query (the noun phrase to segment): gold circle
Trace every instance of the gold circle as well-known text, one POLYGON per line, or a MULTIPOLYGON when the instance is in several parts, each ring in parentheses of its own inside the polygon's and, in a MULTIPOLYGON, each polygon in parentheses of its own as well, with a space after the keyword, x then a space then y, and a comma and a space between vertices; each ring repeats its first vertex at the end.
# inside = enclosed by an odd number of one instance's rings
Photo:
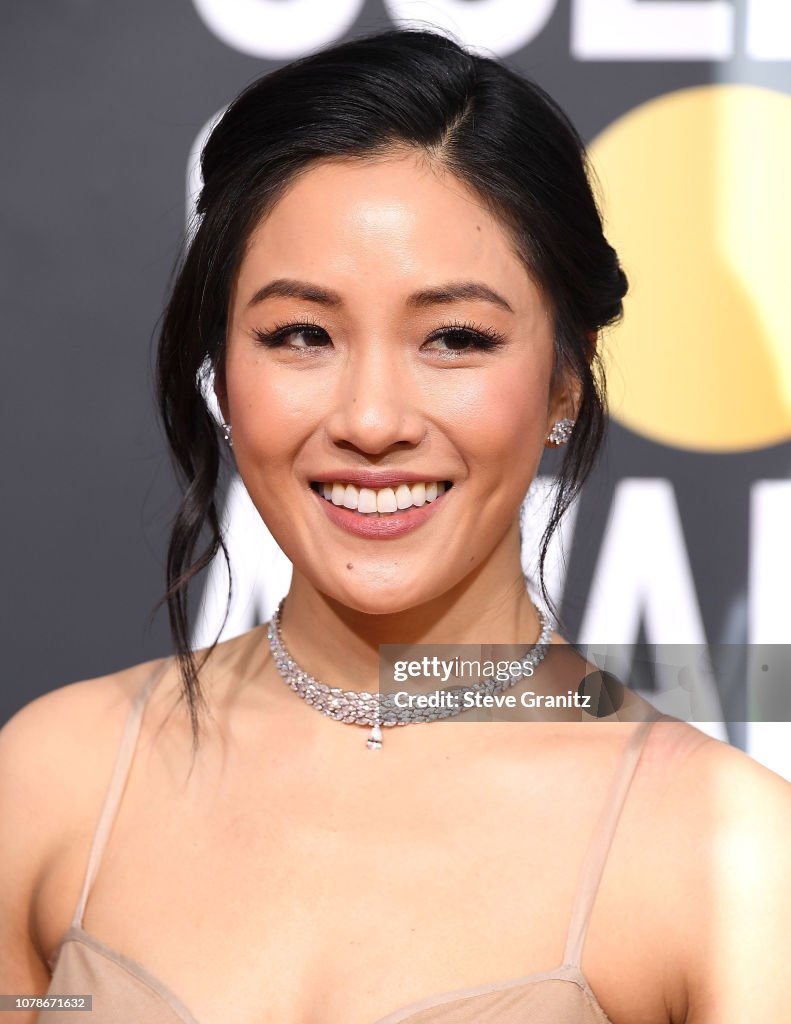
POLYGON ((606 234, 618 252, 630 281, 623 322, 604 335, 602 352, 609 381, 612 416, 635 432, 666 445, 708 452, 734 452, 777 444, 791 438, 791 96, 761 87, 738 85, 707 85, 666 94, 630 111, 607 128, 591 146, 592 163, 602 187, 606 234))

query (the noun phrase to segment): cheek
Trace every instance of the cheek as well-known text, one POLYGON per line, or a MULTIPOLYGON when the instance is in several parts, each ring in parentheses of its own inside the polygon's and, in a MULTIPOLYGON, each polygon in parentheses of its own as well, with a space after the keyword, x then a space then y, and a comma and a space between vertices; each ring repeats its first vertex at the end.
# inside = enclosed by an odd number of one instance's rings
POLYGON ((502 459, 517 459, 529 474, 541 455, 546 427, 549 385, 549 374, 543 370, 537 371, 536 366, 514 365, 509 361, 494 372, 483 374, 472 374, 448 391, 441 402, 443 418, 452 434, 459 438, 461 447, 466 451, 470 461, 482 464, 501 474, 503 469, 502 459))
POLYGON ((276 456, 291 451, 300 444, 322 405, 320 374, 301 373, 299 382, 295 382, 293 372, 287 373, 271 362, 266 363, 253 357, 237 360, 228 368, 228 398, 235 438, 240 446, 259 454, 276 456))

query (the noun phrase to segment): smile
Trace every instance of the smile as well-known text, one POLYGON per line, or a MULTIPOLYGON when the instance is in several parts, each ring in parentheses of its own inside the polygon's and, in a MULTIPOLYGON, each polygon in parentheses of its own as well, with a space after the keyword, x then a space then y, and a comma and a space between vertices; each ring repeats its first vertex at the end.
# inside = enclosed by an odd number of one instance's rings
POLYGON ((334 506, 370 516, 392 515, 411 508, 419 508, 434 501, 453 485, 447 481, 420 482, 409 484, 403 483, 395 487, 386 487, 379 489, 359 487, 351 483, 339 482, 311 483, 311 488, 334 506))
POLYGON ((357 537, 373 540, 394 540, 417 529, 434 517, 444 506, 452 486, 450 481, 403 482, 391 487, 373 488, 359 486, 340 480, 328 482, 312 482, 309 487, 322 511, 334 526, 357 537))

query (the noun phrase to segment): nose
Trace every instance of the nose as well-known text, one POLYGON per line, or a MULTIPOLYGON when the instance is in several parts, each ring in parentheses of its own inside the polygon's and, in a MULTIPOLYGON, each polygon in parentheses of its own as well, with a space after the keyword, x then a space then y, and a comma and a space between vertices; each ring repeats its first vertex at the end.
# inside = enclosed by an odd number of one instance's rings
POLYGON ((332 411, 326 422, 326 429, 333 443, 340 446, 352 446, 370 455, 379 455, 394 447, 415 447, 425 435, 426 426, 419 382, 408 366, 408 358, 399 346, 384 339, 378 339, 361 346, 348 356, 337 378, 332 411))

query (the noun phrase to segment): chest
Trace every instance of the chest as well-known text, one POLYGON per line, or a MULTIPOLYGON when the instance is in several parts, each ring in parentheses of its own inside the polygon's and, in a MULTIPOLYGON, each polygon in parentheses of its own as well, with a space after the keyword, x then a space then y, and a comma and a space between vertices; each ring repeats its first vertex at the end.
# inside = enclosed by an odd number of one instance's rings
MULTIPOLYGON (((83 925, 88 932, 144 965, 186 1004, 202 1024, 316 1021, 373 1024, 398 1007, 437 993, 520 977, 560 966, 588 843, 595 831, 607 786, 592 781, 583 800, 578 778, 547 763, 541 771, 482 761, 444 763, 439 757, 408 776, 383 773, 372 778, 339 769, 331 773, 308 757, 300 764, 274 759, 254 774, 241 770, 211 771, 175 785, 162 764, 144 758, 135 763, 87 904, 83 925)), ((582 964, 594 992, 614 1023, 636 1019, 667 1024, 659 972, 651 967, 656 939, 645 927, 642 815, 624 813, 596 898, 582 964)), ((67 924, 79 891, 90 835, 70 844, 50 872, 40 904, 51 908, 44 921, 53 947, 67 924)))

